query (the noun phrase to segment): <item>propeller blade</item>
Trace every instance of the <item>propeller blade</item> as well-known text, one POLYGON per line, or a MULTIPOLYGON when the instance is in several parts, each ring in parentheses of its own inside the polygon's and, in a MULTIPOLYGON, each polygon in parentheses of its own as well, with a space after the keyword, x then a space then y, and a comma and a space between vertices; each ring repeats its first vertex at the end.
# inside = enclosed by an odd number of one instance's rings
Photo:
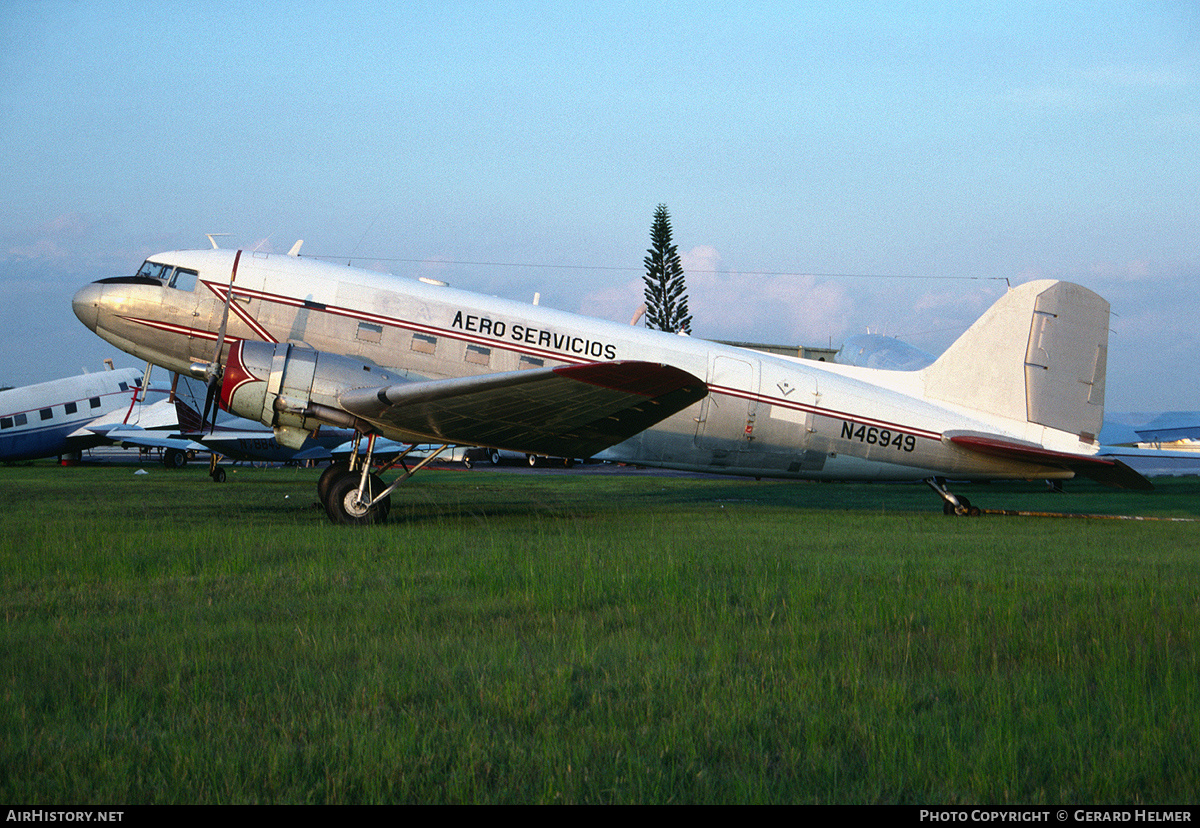
POLYGON ((242 251, 239 249, 235 254, 229 284, 226 291, 221 323, 219 327, 214 355, 206 373, 205 381, 207 388, 204 409, 201 420, 201 432, 207 422, 210 433, 214 432, 218 407, 215 402, 223 378, 223 367, 220 361, 225 339, 233 293, 233 288, 242 251), (212 414, 211 422, 209 418, 210 410, 212 414))
POLYGON ((213 378, 219 375, 221 371, 220 360, 226 334, 233 291, 233 285, 236 278, 238 265, 242 251, 238 250, 235 254, 230 281, 226 292, 221 323, 218 332, 213 360, 210 364, 209 375, 207 379, 210 385, 213 378))
POLYGON ((215 431, 215 423, 217 415, 217 407, 214 403, 221 383, 219 374, 208 383, 204 409, 201 418, 200 429, 202 434, 206 424, 210 425, 209 432, 215 431), (210 410, 212 414, 211 424, 209 418, 210 410))

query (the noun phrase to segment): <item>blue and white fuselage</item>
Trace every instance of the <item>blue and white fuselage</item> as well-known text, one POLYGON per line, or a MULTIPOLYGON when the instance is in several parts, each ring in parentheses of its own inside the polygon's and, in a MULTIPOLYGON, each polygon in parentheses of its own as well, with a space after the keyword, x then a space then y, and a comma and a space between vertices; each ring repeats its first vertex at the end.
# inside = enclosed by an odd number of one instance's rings
POLYGON ((106 437, 88 428, 114 415, 123 420, 133 409, 135 395, 140 387, 142 372, 136 369, 121 369, 86 374, 0 391, 0 460, 15 461, 69 454, 107 442, 106 437))

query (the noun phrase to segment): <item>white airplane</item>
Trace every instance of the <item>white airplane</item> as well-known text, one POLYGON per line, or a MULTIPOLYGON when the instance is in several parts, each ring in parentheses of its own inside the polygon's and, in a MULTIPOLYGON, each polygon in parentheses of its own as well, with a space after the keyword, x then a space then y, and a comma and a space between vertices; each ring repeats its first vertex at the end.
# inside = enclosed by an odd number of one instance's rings
POLYGON ((367 523, 385 519, 392 490, 429 459, 387 486, 369 470, 376 436, 411 443, 482 446, 535 454, 606 459, 654 467, 794 479, 925 480, 944 500, 947 513, 979 513, 944 487, 945 479, 1065 479, 1080 474, 1120 487, 1150 489, 1150 482, 1119 461, 1100 457, 1096 437, 1102 424, 1109 304, 1087 288, 1065 282, 1035 281, 1010 290, 934 363, 916 372, 877 370, 771 355, 601 320, 297 256, 299 244, 287 255, 231 250, 175 251, 152 256, 134 276, 104 279, 81 288, 72 301, 77 317, 100 336, 141 359, 205 379, 225 410, 272 426, 279 443, 298 447, 319 424, 349 427, 366 436, 364 455, 325 472, 318 493, 334 522, 367 523))
POLYGON ((58 379, 27 386, 0 391, 0 461, 16 461, 56 456, 77 455, 83 450, 111 442, 105 435, 111 428, 142 421, 145 409, 139 397, 144 372, 137 369, 113 369, 109 362, 109 370, 58 379))

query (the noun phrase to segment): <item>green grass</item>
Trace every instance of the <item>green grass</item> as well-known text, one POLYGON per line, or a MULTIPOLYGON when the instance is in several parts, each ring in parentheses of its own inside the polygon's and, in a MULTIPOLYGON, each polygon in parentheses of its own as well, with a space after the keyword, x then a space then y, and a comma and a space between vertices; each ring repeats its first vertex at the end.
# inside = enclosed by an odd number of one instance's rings
MULTIPOLYGON (((422 474, 393 498, 392 521, 384 527, 335 528, 314 505, 316 471, 238 469, 219 487, 196 468, 134 476, 130 467, 64 469, 38 465, 0 469, 0 801, 39 804, 465 802, 510 803, 1194 803, 1200 741, 1199 524, 1013 517, 947 518, 924 486, 832 485, 739 480, 439 471, 422 474)), ((1075 483, 1061 496, 1026 483, 964 488, 977 506, 1128 515, 1199 516, 1200 482, 1162 479, 1155 494, 1129 495, 1075 483)))

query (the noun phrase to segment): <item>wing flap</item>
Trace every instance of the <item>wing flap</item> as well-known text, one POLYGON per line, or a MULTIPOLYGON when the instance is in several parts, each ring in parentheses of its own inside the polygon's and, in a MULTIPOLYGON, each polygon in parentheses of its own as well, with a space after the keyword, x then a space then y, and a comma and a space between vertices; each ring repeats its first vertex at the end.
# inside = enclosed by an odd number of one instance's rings
POLYGON ((707 394, 707 386, 696 377, 675 367, 646 362, 628 361, 565 366, 345 391, 338 400, 345 410, 379 427, 385 435, 481 446, 557 456, 586 457, 622 441, 698 401, 707 394))
POLYGON ((1079 455, 1051 450, 1034 444, 1019 442, 1000 437, 978 434, 959 433, 947 435, 951 443, 972 451, 997 457, 1065 469, 1103 484, 1118 488, 1145 491, 1153 490, 1153 484, 1130 466, 1115 458, 1096 455, 1079 455))

